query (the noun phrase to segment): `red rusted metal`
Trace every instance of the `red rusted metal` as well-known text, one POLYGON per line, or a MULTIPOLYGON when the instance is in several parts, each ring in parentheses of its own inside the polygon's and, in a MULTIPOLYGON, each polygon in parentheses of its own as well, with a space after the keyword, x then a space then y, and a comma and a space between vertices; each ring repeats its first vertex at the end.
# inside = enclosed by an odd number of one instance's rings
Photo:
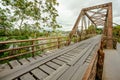
MULTIPOLYGON (((107 39, 112 38, 112 3, 109 3, 108 9, 108 13, 107 20, 108 21, 107 24, 107 38, 109 38, 107 39)), ((107 45, 106 47, 110 49, 113 49, 113 41, 112 40, 108 40, 107 42, 106 46, 107 45)))

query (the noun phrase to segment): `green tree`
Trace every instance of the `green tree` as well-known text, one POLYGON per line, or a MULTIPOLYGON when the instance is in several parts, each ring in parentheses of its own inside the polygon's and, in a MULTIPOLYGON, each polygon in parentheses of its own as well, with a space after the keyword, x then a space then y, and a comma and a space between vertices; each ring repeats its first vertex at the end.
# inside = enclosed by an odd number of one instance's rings
POLYGON ((57 11, 55 7, 56 6, 58 5, 57 0, 32 0, 34 1, 28 0, 2 0, 2 5, 4 6, 8 6, 10 7, 9 11, 11 11, 13 16, 12 15, 11 20, 15 25, 15 27, 17 23, 18 24, 17 27, 19 27, 20 33, 20 34, 24 34, 22 33, 22 29, 26 29, 24 27, 28 26, 26 25, 32 25, 26 28, 28 28, 32 27, 34 30, 36 35, 36 31, 40 30, 42 26, 49 27, 50 27, 54 30, 56 30, 56 28, 60 28, 62 26, 58 25, 58 24, 56 20, 56 19, 58 15, 57 11))
POLYGON ((7 13, 9 13, 9 10, 7 8, 5 9, 0 8, 0 35, 2 36, 9 35, 7 33, 12 26, 12 24, 9 16, 7 16, 7 13))
POLYGON ((120 41, 120 26, 118 25, 119 26, 114 26, 113 29, 113 36, 117 38, 119 43, 120 41))
POLYGON ((86 31, 87 31, 87 34, 91 34, 96 32, 96 29, 94 25, 90 25, 86 31))

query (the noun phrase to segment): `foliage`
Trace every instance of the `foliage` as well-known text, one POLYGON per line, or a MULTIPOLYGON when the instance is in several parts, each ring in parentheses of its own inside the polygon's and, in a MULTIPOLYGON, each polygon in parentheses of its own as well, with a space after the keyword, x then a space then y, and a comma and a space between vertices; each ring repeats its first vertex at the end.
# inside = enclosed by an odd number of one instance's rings
POLYGON ((87 34, 90 34, 95 33, 96 30, 94 25, 90 25, 86 31, 87 31, 87 34))
POLYGON ((8 30, 12 27, 12 23, 10 21, 10 17, 6 15, 8 14, 6 13, 9 13, 9 10, 8 9, 4 9, 0 8, 0 36, 3 36, 7 34, 8 30))
POLYGON ((44 27, 49 27, 53 29, 53 31, 56 30, 56 29, 62 27, 57 23, 56 19, 58 15, 57 11, 55 7, 56 6, 58 6, 57 0, 31 0, 33 1, 29 0, 1 0, 1 5, 5 7, 4 8, 0 8, 0 27, 3 27, 1 28, 0 29, 0 33, 2 33, 2 35, 7 36, 5 35, 14 35, 14 33, 12 34, 12 31, 10 30, 14 29, 14 30, 17 35, 25 35, 26 33, 27 37, 30 33, 31 34, 35 37, 34 38, 36 37, 38 32, 41 30, 43 30, 44 27), (11 27, 12 29, 9 30, 5 30, 11 27), (19 29, 15 29, 16 27, 19 29), (8 31, 7 33, 5 32, 8 31))
POLYGON ((96 31, 97 34, 102 34, 102 28, 97 28, 96 31))
POLYGON ((117 37, 118 42, 120 42, 120 26, 118 25, 119 26, 114 26, 113 29, 113 35, 116 39, 117 37))

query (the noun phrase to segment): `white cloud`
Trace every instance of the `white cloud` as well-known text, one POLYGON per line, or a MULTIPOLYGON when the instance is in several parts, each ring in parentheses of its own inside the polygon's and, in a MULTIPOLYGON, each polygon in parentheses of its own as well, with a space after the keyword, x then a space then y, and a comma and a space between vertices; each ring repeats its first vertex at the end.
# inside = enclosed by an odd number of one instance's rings
POLYGON ((58 19, 57 19, 59 23, 63 26, 63 29, 61 30, 72 30, 72 28, 79 14, 81 9, 84 8, 92 6, 101 4, 111 2, 113 3, 113 22, 115 22, 119 24, 120 24, 120 15, 119 11, 120 7, 119 2, 120 4, 120 0, 58 0, 59 4, 59 6, 57 8, 59 15, 58 19))

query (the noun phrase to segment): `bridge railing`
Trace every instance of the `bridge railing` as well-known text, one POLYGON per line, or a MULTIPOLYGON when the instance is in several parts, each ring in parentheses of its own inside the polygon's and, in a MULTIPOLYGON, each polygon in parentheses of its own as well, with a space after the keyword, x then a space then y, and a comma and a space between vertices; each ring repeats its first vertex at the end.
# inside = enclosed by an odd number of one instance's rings
MULTIPOLYGON (((63 46, 67 46, 70 44, 67 44, 69 40, 68 39, 70 38, 66 37, 49 37, 45 38, 32 39, 24 40, 19 40, 5 41, 1 41, 0 44, 0 61, 3 61, 3 63, 6 62, 7 59, 8 61, 11 60, 17 59, 31 57, 35 57, 33 56, 38 55, 44 52, 44 53, 48 50, 50 50, 63 47, 63 46)), ((82 37, 79 41, 79 37, 73 37, 71 41, 71 45, 72 44, 76 43, 80 41, 88 38, 93 36, 95 35, 86 35, 86 37, 82 37)))
POLYGON ((0 48, 1 46, 0 51, 0 61, 11 59, 14 59, 24 57, 24 54, 27 58, 27 56, 31 56, 33 57, 38 54, 47 50, 49 50, 62 47, 62 46, 66 46, 66 43, 68 39, 67 37, 53 37, 49 38, 42 38, 34 39, 26 40, 22 40, 6 41, 0 42, 0 48))
POLYGON ((97 44, 97 48, 95 52, 94 51, 94 55, 85 73, 82 80, 102 80, 103 67, 104 63, 104 52, 103 51, 104 43, 102 39, 99 44, 98 46, 97 44))

